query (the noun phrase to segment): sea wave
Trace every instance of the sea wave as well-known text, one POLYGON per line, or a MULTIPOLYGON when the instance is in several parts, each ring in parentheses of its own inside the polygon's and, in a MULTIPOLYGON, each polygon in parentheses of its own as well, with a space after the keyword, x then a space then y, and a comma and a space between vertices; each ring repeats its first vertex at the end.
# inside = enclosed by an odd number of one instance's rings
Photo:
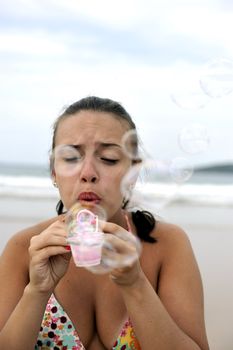
POLYGON ((16 197, 25 198, 29 197, 38 198, 48 198, 50 199, 58 197, 58 191, 53 187, 51 179, 46 177, 22 176, 0 176, 0 197, 16 197))
MULTIPOLYGON (((139 198, 152 203, 159 200, 163 203, 172 202, 182 202, 211 205, 222 205, 233 206, 233 184, 204 184, 186 183, 182 185, 178 185, 173 183, 163 183, 147 183, 136 187, 136 192, 140 194, 139 198)), ((48 177, 22 176, 8 176, 0 175, 0 197, 8 197, 52 199, 58 199, 58 190, 53 187, 51 179, 48 177)))
POLYGON ((168 185, 160 184, 159 185, 151 184, 143 191, 150 194, 151 198, 152 199, 156 200, 156 197, 165 197, 170 195, 168 194, 174 192, 170 197, 170 202, 183 202, 196 204, 217 205, 222 205, 233 206, 233 185, 194 184, 190 184, 186 183, 186 184, 176 186, 175 189, 171 190, 172 185, 168 185))

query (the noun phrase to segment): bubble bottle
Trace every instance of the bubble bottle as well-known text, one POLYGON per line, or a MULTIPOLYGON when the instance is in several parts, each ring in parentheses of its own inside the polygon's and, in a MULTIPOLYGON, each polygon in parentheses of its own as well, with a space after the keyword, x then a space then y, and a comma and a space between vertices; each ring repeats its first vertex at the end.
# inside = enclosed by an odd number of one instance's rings
POLYGON ((128 266, 138 259, 141 252, 141 244, 138 238, 131 233, 127 216, 125 214, 128 230, 129 231, 123 230, 114 234, 103 233, 100 227, 106 217, 104 209, 97 205, 92 203, 83 205, 78 202, 69 210, 66 216, 66 221, 68 233, 68 242, 70 245, 73 258, 76 266, 80 267, 84 267, 93 273, 98 274, 102 274, 110 272, 114 269, 128 266), (129 249, 123 249, 122 244, 127 246, 129 249))
POLYGON ((103 242, 103 238, 104 234, 99 230, 98 219, 98 215, 96 214, 97 208, 96 206, 82 206, 77 204, 71 208, 67 215, 66 220, 68 232, 68 243, 70 244, 71 248, 72 255, 76 266, 83 266, 83 267, 99 265, 101 260, 101 253, 103 242))

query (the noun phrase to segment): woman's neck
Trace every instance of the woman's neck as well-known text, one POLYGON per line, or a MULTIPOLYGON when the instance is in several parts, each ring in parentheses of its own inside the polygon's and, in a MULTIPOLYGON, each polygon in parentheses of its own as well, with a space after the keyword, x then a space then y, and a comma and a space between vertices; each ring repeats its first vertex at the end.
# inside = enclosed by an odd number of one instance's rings
POLYGON ((125 210, 121 209, 116 213, 115 213, 113 217, 112 217, 107 221, 115 223, 120 226, 127 230, 131 229, 130 228, 129 226, 130 226, 128 217, 128 213, 125 210))

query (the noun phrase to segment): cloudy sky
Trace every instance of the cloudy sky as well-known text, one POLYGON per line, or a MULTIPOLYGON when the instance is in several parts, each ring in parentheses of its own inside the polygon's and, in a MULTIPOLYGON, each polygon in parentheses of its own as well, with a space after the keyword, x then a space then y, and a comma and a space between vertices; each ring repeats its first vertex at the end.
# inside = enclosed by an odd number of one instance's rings
POLYGON ((90 94, 112 98, 122 103, 132 116, 136 123, 145 148, 154 158, 171 159, 178 156, 187 157, 194 163, 203 163, 233 161, 233 92, 233 42, 232 38, 233 26, 233 6, 231 0, 86 0, 0 0, 0 97, 1 101, 0 128, 0 161, 47 164, 47 158, 50 145, 52 123, 66 105, 90 94))

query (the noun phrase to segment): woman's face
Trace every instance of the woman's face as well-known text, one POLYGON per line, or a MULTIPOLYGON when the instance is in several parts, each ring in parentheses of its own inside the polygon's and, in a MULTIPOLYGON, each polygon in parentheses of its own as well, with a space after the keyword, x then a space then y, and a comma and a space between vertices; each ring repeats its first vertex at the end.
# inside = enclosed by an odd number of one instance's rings
POLYGON ((129 128, 128 124, 125 120, 117 118, 110 114, 104 112, 86 111, 82 111, 61 121, 57 129, 54 165, 54 176, 57 183, 62 201, 67 210, 77 201, 92 201, 102 207, 106 211, 108 219, 113 218, 121 209, 123 198, 120 188, 122 179, 131 165, 131 160, 124 153, 121 144, 121 140, 124 134, 129 128), (61 145, 69 145, 69 147, 64 147, 61 145))

